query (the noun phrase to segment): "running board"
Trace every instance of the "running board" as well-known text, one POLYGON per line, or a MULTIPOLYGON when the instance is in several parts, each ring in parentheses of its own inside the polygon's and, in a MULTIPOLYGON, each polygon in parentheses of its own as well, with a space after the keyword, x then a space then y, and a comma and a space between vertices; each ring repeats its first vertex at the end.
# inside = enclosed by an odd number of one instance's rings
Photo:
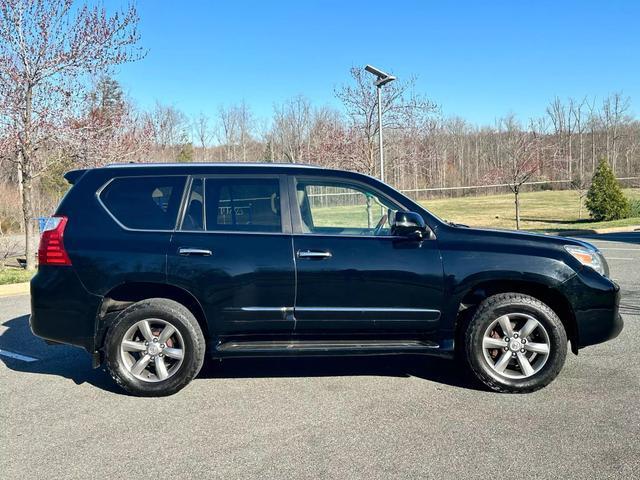
POLYGON ((218 344, 215 348, 217 352, 232 353, 268 353, 272 354, 283 353, 287 354, 304 353, 350 353, 399 352, 420 351, 438 349, 439 345, 434 342, 410 340, 293 340, 289 341, 230 341, 218 344))

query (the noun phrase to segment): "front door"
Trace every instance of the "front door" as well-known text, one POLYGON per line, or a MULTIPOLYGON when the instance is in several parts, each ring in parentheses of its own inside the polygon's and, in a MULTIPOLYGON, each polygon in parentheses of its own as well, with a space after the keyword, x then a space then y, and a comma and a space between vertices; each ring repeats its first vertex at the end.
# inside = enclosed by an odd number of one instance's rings
POLYGON ((312 177, 299 177, 291 180, 294 233, 294 252, 296 256, 297 284, 295 311, 297 333, 358 333, 382 335, 402 333, 420 335, 428 334, 437 330, 443 295, 443 276, 440 255, 435 240, 416 241, 391 236, 388 219, 395 210, 404 208, 367 185, 349 180, 312 177))
POLYGON ((195 177, 191 179, 181 224, 172 237, 168 257, 168 282, 193 293, 205 312, 211 334, 221 336, 238 334, 291 333, 294 325, 293 314, 295 287, 295 276, 288 203, 282 200, 284 179, 277 175, 265 175, 255 178, 244 176, 229 176, 195 177))

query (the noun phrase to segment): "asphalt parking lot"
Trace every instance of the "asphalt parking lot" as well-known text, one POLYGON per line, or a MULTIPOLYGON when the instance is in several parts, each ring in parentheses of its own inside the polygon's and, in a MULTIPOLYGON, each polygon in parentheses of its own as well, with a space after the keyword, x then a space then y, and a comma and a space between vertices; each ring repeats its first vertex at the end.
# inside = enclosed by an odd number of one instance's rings
POLYGON ((41 478, 293 478, 459 478, 640 478, 640 274, 640 232, 586 237, 601 248, 608 259, 612 276, 623 288, 622 309, 626 328, 616 340, 580 351, 579 357, 571 355, 559 377, 547 389, 528 395, 502 395, 476 389, 452 362, 418 357, 314 359, 263 359, 226 361, 222 369, 209 368, 186 389, 173 397, 154 399, 133 398, 118 390, 103 371, 91 369, 89 357, 81 350, 64 346, 49 346, 31 335, 28 326, 29 296, 0 298, 0 477, 4 479, 41 478))

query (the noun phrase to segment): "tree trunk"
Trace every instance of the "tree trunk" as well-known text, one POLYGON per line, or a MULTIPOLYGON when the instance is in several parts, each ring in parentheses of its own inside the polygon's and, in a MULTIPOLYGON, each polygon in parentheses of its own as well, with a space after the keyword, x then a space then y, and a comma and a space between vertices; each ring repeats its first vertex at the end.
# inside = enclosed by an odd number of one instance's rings
POLYGON ((520 214, 519 195, 519 191, 517 188, 514 190, 515 202, 515 207, 516 225, 516 229, 519 230, 520 228, 520 214))
POLYGON ((23 130, 20 140, 19 163, 22 176, 21 178, 22 188, 22 205, 25 236, 25 246, 26 270, 35 270, 36 266, 35 252, 33 246, 34 242, 33 221, 34 217, 33 206, 33 164, 31 139, 33 90, 33 86, 27 83, 25 95, 25 107, 22 121, 23 130))
POLYGON ((577 219, 581 220, 582 205, 583 197, 580 193, 579 198, 579 218, 577 219))
MULTIPOLYGON (((19 193, 19 197, 22 202, 23 194, 23 182, 22 177, 23 179, 22 170, 22 158, 20 154, 18 154, 17 171, 17 176, 19 193)), ((24 216, 22 219, 21 227, 21 231, 24 232, 24 216)))
POLYGON ((568 179, 571 180, 573 179, 572 156, 573 156, 572 140, 571 131, 569 128, 568 139, 568 179))
POLYGON ((579 136, 580 152, 580 156, 579 177, 582 182, 584 178, 584 144, 583 133, 581 130, 579 136))
POLYGON ((36 269, 36 260, 34 246, 34 222, 33 199, 32 178, 30 164, 30 159, 21 154, 22 158, 20 163, 22 172, 22 204, 25 238, 25 247, 26 269, 32 271, 36 269))
POLYGON ((595 172, 596 155, 595 136, 595 132, 593 128, 591 130, 591 144, 592 156, 591 161, 592 165, 591 172, 592 176, 595 172))

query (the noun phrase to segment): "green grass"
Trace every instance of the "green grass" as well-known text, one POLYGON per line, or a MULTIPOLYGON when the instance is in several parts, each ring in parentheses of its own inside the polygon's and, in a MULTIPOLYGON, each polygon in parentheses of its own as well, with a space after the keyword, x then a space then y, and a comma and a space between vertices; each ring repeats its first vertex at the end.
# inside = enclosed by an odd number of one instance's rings
POLYGON ((34 273, 20 268, 0 268, 0 285, 29 282, 34 273))
MULTIPOLYGON (((583 204, 582 218, 579 218, 579 198, 576 191, 545 191, 524 193, 520 194, 521 218, 521 228, 526 230, 555 231, 584 229, 588 230, 612 227, 640 225, 640 217, 604 222, 594 222, 589 219, 588 212, 583 204)), ((511 193, 501 195, 481 196, 431 200, 421 202, 427 209, 444 219, 473 226, 510 229, 515 228, 515 212, 514 197, 511 193)), ((626 196, 631 199, 640 199, 640 189, 625 189, 626 196)))
MULTIPOLYGON (((590 230, 613 227, 640 225, 640 217, 604 222, 590 221, 588 212, 583 204, 580 219, 579 214, 579 197, 576 191, 540 191, 520 194, 521 218, 521 229, 537 231, 558 232, 573 230, 590 230)), ((515 213, 514 196, 510 194, 466 197, 422 201, 421 204, 440 218, 474 227, 515 229, 515 213)), ((366 227, 366 211, 364 205, 356 206, 313 208, 313 214, 319 225, 366 227)), ((640 199, 640 189, 625 189, 625 194, 631 199, 640 199)), ((372 212, 373 224, 377 223, 381 215, 379 207, 374 207, 372 212)))
MULTIPOLYGON (((356 206, 345 206, 331 207, 313 208, 312 213, 315 227, 338 227, 367 228, 369 224, 366 206, 363 204, 356 206)), ((371 208, 371 222, 374 227, 380 219, 385 214, 385 210, 376 205, 371 208)))

